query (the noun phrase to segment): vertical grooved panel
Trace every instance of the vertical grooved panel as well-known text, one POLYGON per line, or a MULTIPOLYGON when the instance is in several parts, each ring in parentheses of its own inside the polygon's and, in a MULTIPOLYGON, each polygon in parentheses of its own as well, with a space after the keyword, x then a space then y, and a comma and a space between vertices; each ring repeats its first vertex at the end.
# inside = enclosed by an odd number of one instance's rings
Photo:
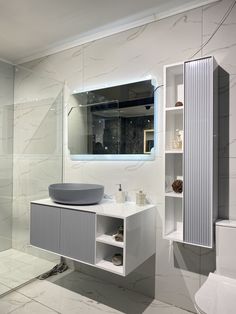
POLYGON ((213 58, 202 59, 186 62, 184 66, 185 95, 184 120, 184 242, 211 247, 212 245, 212 224, 213 174, 213 58))

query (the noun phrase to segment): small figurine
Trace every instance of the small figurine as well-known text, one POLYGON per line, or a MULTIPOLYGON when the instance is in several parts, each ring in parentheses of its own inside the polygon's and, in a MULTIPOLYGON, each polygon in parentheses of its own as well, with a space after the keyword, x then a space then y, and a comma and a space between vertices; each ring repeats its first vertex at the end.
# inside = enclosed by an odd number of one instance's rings
POLYGON ((183 189, 183 181, 181 180, 175 180, 172 185, 173 191, 177 193, 182 193, 183 189))
POLYGON ((113 235, 113 237, 114 237, 116 241, 121 242, 123 242, 123 226, 120 226, 116 234, 113 235))
POLYGON ((112 259, 112 263, 116 266, 124 265, 123 264, 123 255, 119 253, 117 253, 113 255, 112 259))
POLYGON ((173 148, 176 149, 182 149, 183 139, 183 130, 176 129, 176 138, 173 142, 173 148))
POLYGON ((183 106, 183 103, 181 101, 177 101, 175 105, 175 107, 179 107, 183 106))
POLYGON ((183 130, 176 129, 176 134, 178 146, 180 148, 182 148, 183 138, 183 130))

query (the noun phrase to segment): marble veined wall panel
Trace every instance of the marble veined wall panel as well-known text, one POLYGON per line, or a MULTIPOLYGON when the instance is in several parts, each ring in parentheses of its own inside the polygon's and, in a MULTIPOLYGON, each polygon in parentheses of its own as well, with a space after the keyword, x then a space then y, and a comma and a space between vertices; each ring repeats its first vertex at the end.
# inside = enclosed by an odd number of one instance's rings
MULTIPOLYGON (((229 192, 225 191, 221 199, 221 212, 227 216, 227 207, 230 203, 228 214, 230 218, 236 217, 236 200, 234 195, 236 174, 235 155, 235 104, 236 94, 235 33, 236 7, 231 13, 218 32, 209 43, 201 50, 202 43, 211 36, 223 16, 233 1, 223 0, 215 3, 117 34, 99 40, 30 62, 24 66, 41 74, 46 73, 50 77, 57 80, 67 82, 67 91, 65 101, 66 107, 70 92, 85 90, 154 77, 159 84, 163 84, 163 65, 189 60, 193 54, 196 58, 208 54, 213 55, 224 70, 220 82, 220 94, 221 104, 220 117, 221 132, 219 155, 223 160, 220 166, 221 186, 225 186, 229 181, 229 192), (230 107, 227 114, 227 102, 230 107), (227 122, 229 131, 227 140, 227 122)), ((193 305, 194 295, 210 271, 215 271, 215 250, 206 250, 187 245, 174 244, 162 238, 162 233, 164 218, 164 183, 163 120, 163 91, 161 87, 157 93, 158 99, 158 144, 155 161, 109 161, 105 162, 91 161, 71 161, 67 152, 66 133, 64 138, 65 158, 65 181, 84 182, 97 182, 104 184, 106 193, 113 196, 117 188, 116 184, 121 183, 124 189, 128 191, 129 199, 134 199, 136 190, 143 189, 147 194, 149 201, 157 205, 157 247, 155 260, 148 261, 125 279, 118 279, 117 276, 77 264, 77 268, 83 271, 130 288, 191 311, 195 311, 193 305)))

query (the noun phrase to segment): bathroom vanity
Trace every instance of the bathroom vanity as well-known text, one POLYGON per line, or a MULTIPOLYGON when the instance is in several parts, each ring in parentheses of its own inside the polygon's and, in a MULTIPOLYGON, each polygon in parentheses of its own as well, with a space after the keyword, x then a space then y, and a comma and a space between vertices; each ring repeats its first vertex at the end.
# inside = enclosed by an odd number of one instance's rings
POLYGON ((68 258, 100 268, 119 275, 125 276, 132 271, 155 253, 155 206, 152 205, 138 206, 135 203, 127 202, 123 204, 118 204, 110 200, 103 200, 100 204, 84 206, 55 204, 50 198, 31 202, 30 233, 30 241, 31 245, 60 255, 68 258), (124 229, 124 238, 122 243, 115 240, 113 236, 121 225, 124 229), (112 257, 115 254, 123 254, 123 265, 119 266, 112 265, 112 257))

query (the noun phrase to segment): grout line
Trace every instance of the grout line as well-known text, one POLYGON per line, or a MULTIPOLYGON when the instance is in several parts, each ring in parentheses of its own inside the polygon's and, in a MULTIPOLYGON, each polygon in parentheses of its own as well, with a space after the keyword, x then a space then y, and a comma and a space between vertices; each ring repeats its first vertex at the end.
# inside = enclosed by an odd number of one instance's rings
POLYGON ((39 284, 39 281, 36 277, 35 280, 31 280, 33 281, 26 283, 28 284, 23 285, 12 291, 13 292, 15 292, 31 300, 29 301, 32 302, 32 301, 44 306, 51 310, 52 310, 56 313, 61 314, 61 312, 59 312, 56 310, 41 302, 35 299, 38 296, 34 297, 31 297, 24 293, 20 291, 18 291, 19 289, 32 283, 36 281, 38 281, 39 284))
POLYGON ((13 313, 18 310, 25 306, 26 305, 32 302, 32 301, 29 297, 29 301, 25 302, 25 303, 20 305, 20 306, 15 308, 15 309, 9 311, 8 314, 13 313))
MULTIPOLYGON (((30 300, 29 301, 18 307, 9 312, 8 313, 8 314, 13 313, 16 311, 17 311, 22 308, 23 308, 27 305, 31 303, 35 303, 40 304, 40 305, 49 309, 55 313, 61 314, 61 312, 59 312, 44 304, 43 304, 40 302, 29 297, 26 297, 30 300)), ((26 296, 20 293, 18 293, 24 296, 26 296)))

